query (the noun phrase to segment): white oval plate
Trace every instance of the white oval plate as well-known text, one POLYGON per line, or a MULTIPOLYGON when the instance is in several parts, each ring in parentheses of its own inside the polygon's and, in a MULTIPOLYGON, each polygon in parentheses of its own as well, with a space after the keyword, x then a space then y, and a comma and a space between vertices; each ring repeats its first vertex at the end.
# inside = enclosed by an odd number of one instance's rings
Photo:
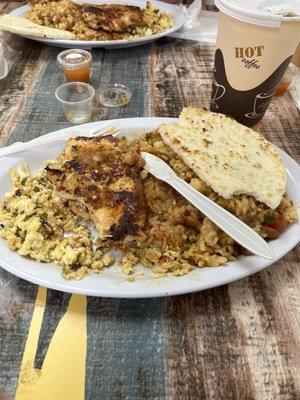
MULTIPOLYGON (((210 267, 197 269, 182 277, 168 277, 156 279, 151 271, 140 265, 135 269, 142 271, 144 275, 137 275, 135 282, 128 282, 117 265, 105 270, 99 275, 90 275, 79 281, 62 279, 60 268, 52 264, 40 263, 23 257, 8 249, 5 240, 0 239, 0 265, 5 269, 13 274, 30 282, 58 290, 73 293, 96 296, 107 297, 135 298, 169 296, 203 290, 225 284, 240 279, 263 269, 284 256, 288 252, 300 241, 300 223, 291 225, 278 239, 269 242, 275 254, 275 258, 272 262, 256 256, 241 256, 235 262, 231 262, 221 267, 210 267)), ((64 143, 44 145, 38 149, 28 150, 18 154, 6 157, 1 159, 0 182, 0 198, 3 199, 5 193, 11 189, 11 182, 9 176, 10 169, 15 167, 22 162, 28 163, 33 173, 39 169, 44 161, 55 157, 64 147, 64 143)), ((127 119, 112 120, 124 133, 128 138, 137 137, 156 128, 162 123, 167 123, 177 120, 173 118, 131 118, 127 119)), ((288 172, 287 193, 298 207, 300 203, 300 166, 284 152, 280 151, 288 172)), ((91 129, 101 128, 108 122, 102 121, 68 128, 48 134, 50 137, 64 132, 69 133, 75 132, 83 135, 91 129)))
MULTIPOLYGON (((181 28, 185 21, 185 15, 181 9, 176 6, 155 0, 151 0, 151 3, 155 5, 159 10, 168 12, 172 14, 174 19, 174 25, 173 27, 162 32, 154 35, 131 39, 100 41, 65 40, 60 40, 43 38, 39 38, 27 35, 18 35, 33 40, 58 47, 69 48, 79 48, 88 49, 100 47, 111 48, 123 48, 136 46, 151 42, 174 32, 181 28)), ((24 17, 25 15, 30 9, 30 5, 24 5, 12 11, 10 14, 15 16, 24 17)), ((88 4, 101 4, 104 2, 100 0, 89 0, 88 4)), ((133 3, 144 8, 146 2, 138 0, 133 3)), ((127 4, 132 2, 124 0, 118 0, 118 4, 127 4)), ((85 3, 88 1, 82 0, 77 0, 76 3, 85 3)))

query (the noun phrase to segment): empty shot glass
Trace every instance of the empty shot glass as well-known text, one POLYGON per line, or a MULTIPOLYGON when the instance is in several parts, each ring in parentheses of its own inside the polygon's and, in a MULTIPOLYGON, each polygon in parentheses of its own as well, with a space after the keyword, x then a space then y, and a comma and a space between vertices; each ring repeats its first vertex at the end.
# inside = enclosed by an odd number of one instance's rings
POLYGON ((66 118, 70 123, 75 124, 81 124, 86 122, 90 120, 92 115, 93 109, 93 100, 95 95, 95 91, 93 87, 88 84, 81 82, 70 82, 62 85, 57 88, 55 92, 55 96, 60 103, 65 114, 66 118))

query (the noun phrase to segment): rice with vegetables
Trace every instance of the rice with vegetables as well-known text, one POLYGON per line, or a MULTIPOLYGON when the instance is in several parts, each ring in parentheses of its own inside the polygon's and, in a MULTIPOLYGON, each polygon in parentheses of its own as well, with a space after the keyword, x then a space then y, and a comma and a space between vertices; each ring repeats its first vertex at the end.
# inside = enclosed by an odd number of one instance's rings
MULTIPOLYGON (((44 262, 52 262, 62 267, 63 277, 79 279, 89 273, 98 273, 113 263, 114 259, 109 251, 116 248, 122 250, 124 255, 119 264, 124 274, 130 278, 134 277, 134 267, 138 262, 151 269, 158 278, 169 273, 176 276, 184 275, 196 267, 220 266, 247 252, 169 186, 153 177, 143 170, 141 175, 148 205, 146 228, 135 236, 128 235, 121 241, 104 240, 94 239, 89 226, 90 222, 88 213, 85 213, 84 206, 75 201, 64 200, 56 194, 53 186, 48 180, 43 169, 37 176, 31 176, 27 168, 23 166, 12 173, 13 189, 0 204, 0 237, 6 239, 9 247, 22 255, 44 262)), ((173 151, 163 141, 158 132, 155 131, 136 141, 141 150, 152 153, 166 161, 180 177, 188 182, 196 189, 235 215, 253 228, 265 239, 276 239, 287 225, 297 221, 297 212, 291 201, 285 196, 276 210, 272 210, 252 197, 245 195, 239 195, 227 200, 223 199, 195 175, 173 151)))
MULTIPOLYGON (((130 242, 126 250, 131 256, 154 271, 157 275, 165 275, 168 271, 175 275, 183 275, 196 267, 220 266, 242 254, 249 254, 245 250, 176 192, 170 187, 144 171, 144 186, 149 208, 146 230, 143 237, 130 242)), ((180 177, 189 183, 196 189, 238 217, 250 226, 265 239, 275 239, 283 232, 288 224, 297 222, 297 212, 291 201, 285 196, 277 208, 272 210, 252 197, 245 195, 240 195, 228 200, 222 198, 196 176, 192 170, 165 144, 158 132, 153 132, 138 141, 142 150, 154 154, 167 162, 180 177)))

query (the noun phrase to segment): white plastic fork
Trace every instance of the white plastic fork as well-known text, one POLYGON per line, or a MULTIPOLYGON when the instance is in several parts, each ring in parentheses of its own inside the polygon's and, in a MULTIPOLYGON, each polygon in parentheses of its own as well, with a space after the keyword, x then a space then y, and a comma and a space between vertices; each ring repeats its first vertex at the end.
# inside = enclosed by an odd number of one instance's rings
POLYGON ((274 259, 275 256, 273 251, 266 241, 251 228, 232 214, 199 192, 185 181, 177 176, 170 166, 165 162, 152 154, 146 152, 142 152, 142 155, 146 163, 145 168, 155 177, 167 183, 171 186, 194 206, 204 214, 221 229, 230 236, 238 243, 253 253, 269 260, 274 259))
POLYGON ((53 137, 42 136, 27 142, 18 142, 4 148, 0 149, 0 157, 1 157, 17 153, 29 149, 37 147, 41 145, 46 144, 62 141, 64 141, 70 138, 79 136, 96 137, 102 136, 111 135, 115 137, 119 136, 122 132, 116 124, 108 124, 99 130, 99 128, 91 130, 85 133, 78 131, 70 133, 64 133, 60 135, 53 137))

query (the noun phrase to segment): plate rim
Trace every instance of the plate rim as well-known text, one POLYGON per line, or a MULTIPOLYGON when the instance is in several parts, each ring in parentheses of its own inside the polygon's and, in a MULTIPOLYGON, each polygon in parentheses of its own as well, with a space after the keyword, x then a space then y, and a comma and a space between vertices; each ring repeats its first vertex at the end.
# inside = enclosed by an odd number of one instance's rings
MULTIPOLYGON (((47 44, 55 46, 59 46, 63 47, 74 46, 87 48, 100 47, 108 47, 112 48, 120 46, 120 47, 141 45, 158 39, 162 37, 167 36, 175 32, 181 28, 185 22, 186 17, 183 11, 178 7, 174 5, 162 2, 158 0, 151 0, 151 2, 155 4, 159 3, 162 10, 165 8, 165 11, 171 12, 174 18, 175 18, 174 14, 168 9, 175 9, 178 15, 179 23, 168 29, 162 32, 158 33, 154 35, 145 36, 134 39, 105 40, 101 41, 95 41, 97 40, 89 41, 84 40, 64 39, 53 39, 20 34, 15 34, 21 37, 47 44)), ((9 15, 19 16, 23 16, 30 8, 30 4, 25 4, 11 11, 9 15), (20 14, 21 10, 24 13, 20 14)))
MULTIPOLYGON (((16 276, 29 282, 52 289, 70 293, 97 297, 120 298, 145 298, 164 297, 191 293, 208 289, 224 285, 244 278, 262 270, 268 267, 282 258, 298 244, 300 240, 300 233, 298 237, 293 236, 293 240, 291 240, 285 249, 272 260, 263 260, 261 264, 253 270, 247 269, 238 272, 238 276, 234 278, 229 274, 223 278, 210 280, 203 282, 200 277, 187 288, 185 286, 181 287, 179 281, 181 277, 174 277, 160 278, 157 282, 166 279, 177 279, 179 284, 167 290, 161 290, 159 283, 155 289, 150 289, 151 294, 146 290, 143 292, 135 293, 130 287, 130 281, 127 286, 120 287, 120 293, 112 292, 110 290, 81 288, 72 286, 73 280, 63 280, 63 283, 51 282, 49 279, 38 277, 26 271, 23 271, 1 259, 1 254, 0 257, 1 267, 16 276)), ((158 117, 135 117, 131 118, 126 118, 97 121, 81 125, 71 126, 48 133, 43 136, 52 136, 73 131, 76 129, 87 130, 97 126, 114 123, 120 123, 120 121, 134 121, 131 125, 138 126, 139 121, 143 126, 143 123, 150 122, 154 125, 178 120, 178 118, 158 117)), ((298 163, 283 150, 277 148, 284 160, 285 165, 287 161, 295 169, 300 178, 300 167, 298 163)), ((255 260, 261 258, 253 256, 240 256, 238 262, 247 263, 247 260, 255 260)), ((201 273, 201 270, 206 270, 214 268, 226 268, 226 265, 235 264, 236 260, 223 266, 217 267, 207 267, 193 270, 201 273)), ((290 179, 297 183, 299 178, 295 180, 293 174, 290 179)), ((300 227, 300 221, 295 225, 300 227)), ((269 244, 274 247, 274 241, 269 244)), ((60 273, 59 267, 57 267, 58 273, 60 273)))

